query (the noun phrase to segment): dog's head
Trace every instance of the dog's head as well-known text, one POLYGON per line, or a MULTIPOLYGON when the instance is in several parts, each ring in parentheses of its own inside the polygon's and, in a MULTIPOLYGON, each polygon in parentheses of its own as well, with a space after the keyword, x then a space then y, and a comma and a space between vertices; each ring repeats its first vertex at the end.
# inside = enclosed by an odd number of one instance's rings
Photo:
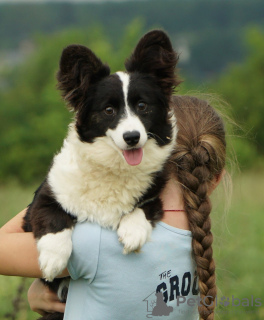
POLYGON ((92 143, 101 136, 107 139, 107 143, 111 145, 122 153, 127 163, 131 165, 138 165, 141 161, 144 147, 149 140, 154 140, 158 146, 164 146, 171 143, 172 133, 172 124, 169 118, 169 102, 174 88, 179 82, 175 75, 175 68, 178 58, 167 35, 161 31, 156 30, 148 33, 140 40, 130 58, 125 62, 126 72, 118 72, 112 75, 108 66, 102 63, 90 49, 79 45, 72 45, 63 50, 60 62, 60 68, 57 75, 58 85, 64 98, 76 113, 76 129, 82 142, 92 143))

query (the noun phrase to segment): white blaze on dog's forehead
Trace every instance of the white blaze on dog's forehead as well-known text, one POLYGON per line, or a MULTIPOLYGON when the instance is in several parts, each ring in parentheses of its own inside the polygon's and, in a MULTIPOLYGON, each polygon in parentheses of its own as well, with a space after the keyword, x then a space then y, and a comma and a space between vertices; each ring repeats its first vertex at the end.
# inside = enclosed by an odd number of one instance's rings
POLYGON ((128 91, 130 79, 130 77, 127 73, 123 72, 120 71, 120 72, 115 73, 117 74, 119 78, 122 83, 122 85, 124 96, 125 104, 127 110, 128 107, 128 91))
POLYGON ((124 72, 121 71, 116 73, 117 74, 119 78, 122 83, 122 87, 124 95, 125 107, 125 113, 128 119, 129 118, 133 118, 134 116, 132 111, 131 113, 131 108, 129 107, 128 100, 128 93, 130 81, 130 75, 124 72))

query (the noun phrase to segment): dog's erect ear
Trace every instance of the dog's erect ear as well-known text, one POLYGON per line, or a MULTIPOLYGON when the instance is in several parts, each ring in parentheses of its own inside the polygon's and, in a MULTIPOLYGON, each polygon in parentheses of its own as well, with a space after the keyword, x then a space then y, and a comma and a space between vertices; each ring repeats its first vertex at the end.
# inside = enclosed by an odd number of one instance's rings
POLYGON ((62 92, 63 98, 69 102, 71 107, 76 111, 80 107, 85 96, 85 93, 89 86, 95 83, 110 74, 110 70, 108 66, 103 64, 99 58, 89 49, 84 46, 78 45, 71 45, 63 50, 62 55, 60 61, 60 67, 58 73, 57 72, 58 87, 62 92))
POLYGON ((173 50, 172 45, 168 36, 163 31, 157 30, 153 30, 143 36, 140 40, 131 56, 125 63, 126 70, 129 72, 138 72, 152 75, 156 77, 158 83, 161 87, 163 91, 166 95, 169 98, 173 91, 174 87, 176 87, 181 81, 177 79, 175 73, 175 69, 178 59, 177 53, 173 50))

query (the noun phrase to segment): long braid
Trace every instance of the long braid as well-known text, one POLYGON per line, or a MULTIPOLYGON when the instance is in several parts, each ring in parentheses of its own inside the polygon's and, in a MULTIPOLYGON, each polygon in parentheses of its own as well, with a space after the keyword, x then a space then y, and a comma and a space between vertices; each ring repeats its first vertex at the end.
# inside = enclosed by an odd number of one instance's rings
MULTIPOLYGON (((210 219, 211 205, 210 199, 207 195, 207 179, 209 180, 210 173, 205 164, 200 163, 194 160, 194 166, 197 165, 193 170, 191 167, 189 172, 185 172, 186 169, 180 168, 178 175, 179 180, 184 184, 183 193, 183 197, 185 201, 185 207, 193 237, 192 244, 195 259, 197 267, 197 272, 199 279, 199 284, 200 296, 204 304, 199 308, 199 312, 203 319, 213 319, 212 310, 213 312, 213 307, 208 306, 213 302, 216 295, 215 272, 215 264, 213 258, 212 244, 213 238, 211 231, 211 223, 210 219), (211 296, 213 299, 207 298, 204 302, 204 297, 211 296)), ((191 155, 194 159, 197 155, 191 155)), ((196 151, 199 156, 199 150, 196 150, 196 151)), ((184 157, 182 162, 185 162, 184 157)))
POLYGON ((213 259, 213 252, 212 248, 213 238, 211 231, 211 221, 210 217, 211 207, 211 203, 208 193, 213 178, 221 173, 225 164, 225 133, 223 123, 221 119, 212 107, 205 101, 190 97, 173 97, 173 104, 177 120, 178 133, 176 150, 172 157, 170 172, 173 172, 182 186, 182 192, 186 211, 193 239, 192 244, 193 252, 197 267, 197 272, 199 280, 199 287, 201 302, 198 308, 201 319, 208 320, 214 319, 215 298, 217 293, 215 274, 215 263, 213 259))

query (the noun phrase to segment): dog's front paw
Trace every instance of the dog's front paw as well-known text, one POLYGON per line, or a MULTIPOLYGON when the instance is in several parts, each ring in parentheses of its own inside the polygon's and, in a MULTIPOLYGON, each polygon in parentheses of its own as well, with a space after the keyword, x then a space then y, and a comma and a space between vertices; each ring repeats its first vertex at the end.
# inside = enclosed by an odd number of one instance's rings
POLYGON ((127 254, 133 251, 139 251, 141 248, 150 238, 152 227, 150 223, 146 218, 144 213, 142 209, 137 208, 131 213, 122 217, 117 232, 120 242, 124 245, 123 254, 127 254))
POLYGON ((37 246, 39 253, 39 263, 43 276, 47 281, 51 281, 57 276, 62 273, 62 272, 67 266, 68 261, 72 251, 72 243, 71 239, 72 229, 66 229, 53 235, 53 233, 47 234, 41 237, 37 242, 37 246))

